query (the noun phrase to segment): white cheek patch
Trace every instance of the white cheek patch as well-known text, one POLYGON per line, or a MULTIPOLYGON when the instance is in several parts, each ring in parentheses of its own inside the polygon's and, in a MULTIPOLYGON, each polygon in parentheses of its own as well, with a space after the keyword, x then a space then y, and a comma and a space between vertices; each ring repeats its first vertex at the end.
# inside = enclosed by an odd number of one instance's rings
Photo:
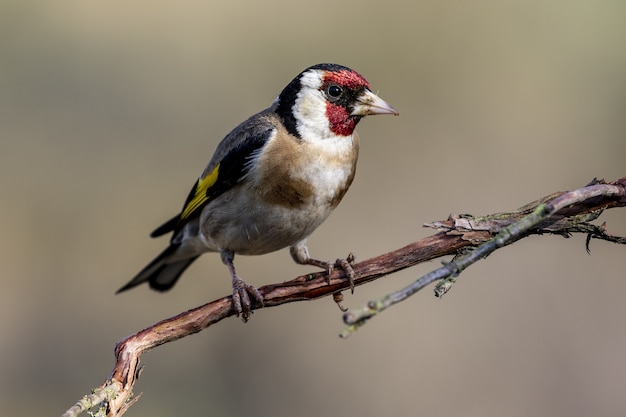
POLYGON ((326 99, 323 94, 319 89, 322 83, 321 74, 316 71, 304 73, 300 81, 302 87, 297 97, 292 110, 297 122, 296 127, 301 138, 306 141, 312 139, 327 138, 331 133, 328 118, 326 114, 326 99))

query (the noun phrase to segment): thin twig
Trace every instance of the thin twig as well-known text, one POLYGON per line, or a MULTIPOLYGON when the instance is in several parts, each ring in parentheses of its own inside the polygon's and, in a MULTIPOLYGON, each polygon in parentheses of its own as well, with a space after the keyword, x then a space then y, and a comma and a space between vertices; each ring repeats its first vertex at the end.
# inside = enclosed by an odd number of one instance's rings
MULTIPOLYGON (((562 194, 545 203, 539 203, 534 210, 517 221, 503 228, 496 236, 479 246, 474 250, 458 256, 452 261, 437 269, 426 274, 407 286, 397 291, 370 301, 364 307, 347 311, 344 315, 344 322, 349 326, 341 333, 341 337, 348 337, 365 324, 367 320, 396 304, 403 301, 428 285, 438 280, 445 280, 435 288, 435 295, 441 297, 449 290, 461 272, 479 260, 484 259, 496 250, 533 233, 533 229, 543 224, 543 229, 537 231, 547 230, 555 225, 548 223, 551 218, 574 205, 592 201, 599 196, 610 200, 614 197, 624 197, 624 185, 594 184, 586 187, 562 194)), ((499 222, 498 229, 502 223, 502 215, 499 222)), ((570 229, 567 233, 571 233, 575 229, 570 229)))

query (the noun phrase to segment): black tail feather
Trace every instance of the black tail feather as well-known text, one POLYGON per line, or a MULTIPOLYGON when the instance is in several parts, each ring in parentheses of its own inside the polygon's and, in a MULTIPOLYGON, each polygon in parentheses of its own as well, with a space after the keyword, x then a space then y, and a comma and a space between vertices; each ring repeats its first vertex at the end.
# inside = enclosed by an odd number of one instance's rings
POLYGON ((173 287, 182 274, 199 256, 168 262, 168 258, 177 251, 180 245, 176 244, 171 244, 149 264, 143 269, 129 282, 117 291, 116 294, 126 291, 145 282, 149 282, 151 288, 160 291, 166 291, 173 287))
POLYGON ((172 288, 176 283, 182 274, 199 256, 196 257, 185 259, 161 266, 149 279, 150 287, 155 290, 163 292, 172 288))
POLYGON ((153 238, 161 236, 170 232, 174 231, 178 225, 180 218, 181 217, 177 215, 164 223, 152 232, 149 236, 153 238))

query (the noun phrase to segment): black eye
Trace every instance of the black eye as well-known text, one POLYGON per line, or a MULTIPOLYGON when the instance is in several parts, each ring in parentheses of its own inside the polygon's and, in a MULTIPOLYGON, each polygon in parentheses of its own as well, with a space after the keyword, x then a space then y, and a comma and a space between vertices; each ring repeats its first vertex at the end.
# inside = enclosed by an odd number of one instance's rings
POLYGON ((330 98, 334 98, 334 99, 338 98, 343 94, 343 90, 340 86, 333 84, 327 87, 327 93, 330 98))

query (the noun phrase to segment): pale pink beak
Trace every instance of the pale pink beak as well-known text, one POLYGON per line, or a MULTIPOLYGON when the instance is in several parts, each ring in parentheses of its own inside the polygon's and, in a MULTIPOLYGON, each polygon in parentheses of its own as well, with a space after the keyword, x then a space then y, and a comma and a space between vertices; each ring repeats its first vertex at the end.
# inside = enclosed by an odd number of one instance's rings
POLYGON ((360 116, 373 115, 386 114, 399 115, 399 112, 392 106, 370 91, 366 89, 357 99, 357 103, 350 116, 360 116))

